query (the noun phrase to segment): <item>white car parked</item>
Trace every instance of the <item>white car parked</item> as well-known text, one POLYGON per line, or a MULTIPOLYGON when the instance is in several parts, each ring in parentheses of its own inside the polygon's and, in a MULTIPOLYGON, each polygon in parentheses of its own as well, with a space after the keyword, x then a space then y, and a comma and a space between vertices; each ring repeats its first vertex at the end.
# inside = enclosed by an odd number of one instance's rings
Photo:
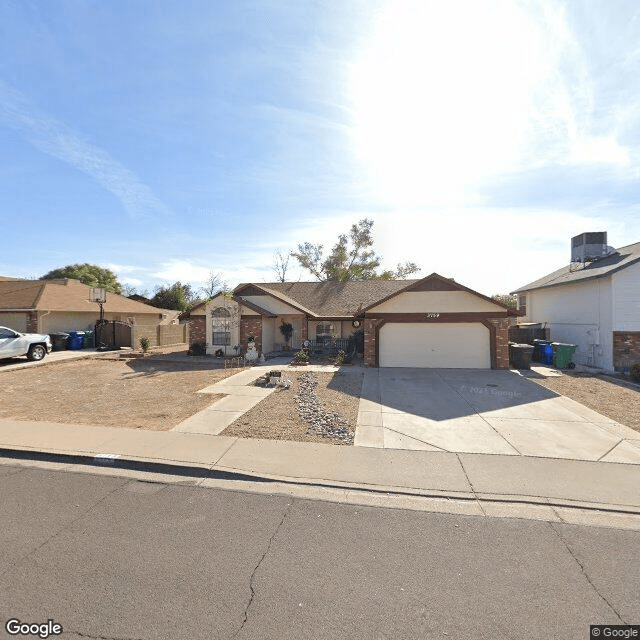
POLYGON ((52 349, 52 344, 49 335, 42 334, 20 333, 9 328, 0 326, 0 359, 17 357, 26 355, 29 360, 36 361, 42 360, 52 349))

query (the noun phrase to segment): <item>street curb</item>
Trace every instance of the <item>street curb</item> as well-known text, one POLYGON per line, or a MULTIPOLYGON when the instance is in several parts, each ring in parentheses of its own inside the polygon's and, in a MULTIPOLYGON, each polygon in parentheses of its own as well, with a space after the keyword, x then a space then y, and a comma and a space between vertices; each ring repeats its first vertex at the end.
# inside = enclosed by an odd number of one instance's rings
POLYGON ((382 496, 392 497, 452 500, 475 503, 534 506, 542 506, 580 510, 584 512, 597 512, 623 515, 640 516, 640 508, 604 503, 592 503, 574 500, 512 494, 495 494, 490 498, 471 492, 462 492, 415 489, 352 483, 254 473, 243 470, 222 467, 216 468, 216 464, 206 466, 175 461, 135 458, 113 454, 68 453, 4 447, 0 447, 0 458, 64 464, 75 464, 90 467, 121 469, 132 471, 155 473, 194 478, 270 484, 282 484, 292 486, 341 490, 349 490, 382 496))

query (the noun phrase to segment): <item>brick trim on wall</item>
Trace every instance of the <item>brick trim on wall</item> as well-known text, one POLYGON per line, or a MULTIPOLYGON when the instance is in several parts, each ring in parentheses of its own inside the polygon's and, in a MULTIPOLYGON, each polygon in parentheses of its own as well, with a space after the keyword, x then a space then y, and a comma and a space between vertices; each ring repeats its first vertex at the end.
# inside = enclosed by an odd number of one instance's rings
POLYGON ((189 323, 189 346, 198 343, 206 345, 206 318, 203 314, 202 316, 191 316, 189 323))
POLYGON ((627 372, 634 364, 640 364, 640 331, 613 331, 613 364, 614 370, 627 372))
POLYGON ((248 345, 248 337, 253 336, 255 341, 255 345, 258 352, 262 353, 262 316, 243 316, 240 321, 240 344, 242 352, 246 352, 248 345))

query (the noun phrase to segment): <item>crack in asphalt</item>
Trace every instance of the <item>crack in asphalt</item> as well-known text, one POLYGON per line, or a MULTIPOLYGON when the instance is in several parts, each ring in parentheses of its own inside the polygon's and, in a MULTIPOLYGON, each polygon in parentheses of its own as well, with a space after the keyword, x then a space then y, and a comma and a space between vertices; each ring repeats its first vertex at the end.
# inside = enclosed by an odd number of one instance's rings
POLYGON ((242 623, 236 632, 233 636, 234 640, 238 636, 244 627, 248 620, 248 612, 251 607, 255 597, 254 579, 258 570, 271 548, 273 541, 281 528, 295 500, 291 500, 287 505, 280 521, 268 542, 265 550, 252 572, 249 580, 250 596, 249 600, 244 610, 242 623))
POLYGON ((609 600, 600 592, 591 579, 584 566, 560 532, 556 527, 553 522, 548 522, 549 525, 559 539, 563 544, 568 552, 579 567, 586 580, 593 590, 605 603, 615 615, 622 624, 627 625, 631 623, 625 621, 609 600))
POLYGON ((70 528, 77 522, 83 518, 98 505, 107 499, 122 488, 131 481, 127 479, 92 504, 81 513, 67 522, 35 548, 8 565, 4 570, 0 572, 0 576, 3 576, 15 567, 24 562, 62 533, 70 528))

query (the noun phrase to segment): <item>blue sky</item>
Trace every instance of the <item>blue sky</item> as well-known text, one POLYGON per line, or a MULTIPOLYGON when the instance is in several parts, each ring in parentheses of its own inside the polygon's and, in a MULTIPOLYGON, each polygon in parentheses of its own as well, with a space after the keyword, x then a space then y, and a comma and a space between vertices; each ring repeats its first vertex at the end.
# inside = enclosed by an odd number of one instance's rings
MULTIPOLYGON (((199 1, 0 0, 0 274, 32 278, 69 263, 88 262, 111 267, 122 281, 146 289, 178 279, 198 287, 210 272, 221 272, 228 283, 273 280, 273 255, 308 240, 329 246, 359 218, 373 217, 376 247, 388 268, 408 259, 421 265, 423 276, 435 271, 487 294, 510 291, 569 262, 569 237, 585 231, 607 230, 611 246, 640 242, 640 7, 634 1, 439 1, 421 0, 273 1, 269 0, 199 1)), ((290 279, 311 279, 291 262, 290 279)))

